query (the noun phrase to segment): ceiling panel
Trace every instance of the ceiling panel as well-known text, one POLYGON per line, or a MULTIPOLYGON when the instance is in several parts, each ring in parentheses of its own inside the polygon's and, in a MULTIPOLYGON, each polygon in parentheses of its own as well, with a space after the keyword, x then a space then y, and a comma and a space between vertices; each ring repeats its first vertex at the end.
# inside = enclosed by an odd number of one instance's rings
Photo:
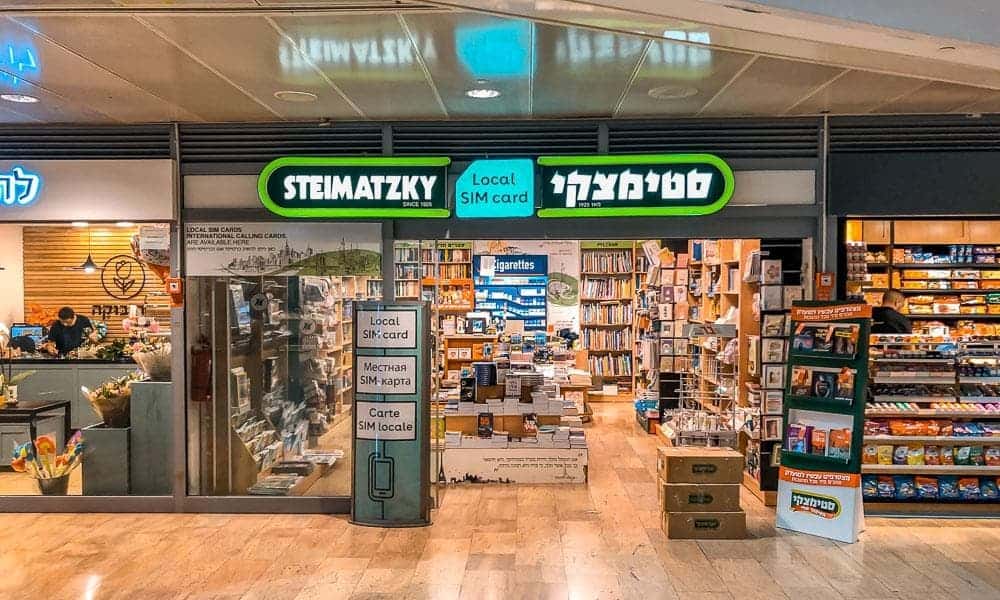
POLYGON ((941 82, 933 82, 928 85, 924 86, 905 96, 898 98, 887 104, 878 107, 872 112, 879 113, 915 113, 950 112, 985 99, 993 94, 992 90, 941 82))
POLYGON ((346 100, 313 69, 306 71, 312 77, 290 78, 282 67, 297 58, 295 48, 262 16, 245 17, 223 16, 142 17, 153 27, 261 101, 283 118, 301 119, 326 117, 333 118, 356 118, 360 116, 346 100), (288 89, 310 93, 316 96, 316 102, 289 102, 280 100, 274 96, 275 92, 288 89), (225 36, 217 35, 224 30, 225 36))
POLYGON ((751 60, 751 56, 673 42, 655 41, 651 45, 638 75, 623 103, 617 116, 654 116, 659 115, 686 116, 695 114, 732 79, 735 74, 751 60))
MULTIPOLYGON (((127 16, 110 15, 106 16, 48 16, 32 18, 29 25, 60 45, 79 54, 158 96, 206 120, 274 120, 278 117, 165 40, 154 34, 135 19, 127 16)), ((230 51, 239 52, 237 47, 230 51)))
POLYGON ((602 31, 537 24, 535 28, 536 71, 533 88, 533 113, 540 117, 585 116, 593 115, 608 116, 612 115, 623 92, 627 87, 648 42, 645 38, 602 31))
POLYGON ((0 19, 0 69, 6 72, 8 82, 15 79, 29 81, 68 99, 75 105, 101 112, 120 121, 131 122, 144 122, 168 120, 197 120, 196 116, 153 95, 56 44, 12 19, 0 19))
POLYGON ((707 106, 701 112, 705 115, 774 115, 782 113, 805 96, 843 71, 838 68, 766 57, 760 57, 745 70, 707 106))
POLYGON ((438 50, 431 36, 418 36, 415 45, 396 16, 390 12, 364 15, 336 15, 304 17, 275 17, 274 21, 287 36, 279 45, 275 76, 288 86, 302 85, 311 86, 323 84, 326 78, 338 87, 370 118, 443 118, 445 114, 421 66, 421 57, 426 55, 431 60, 435 60, 438 50))
POLYGON ((531 77, 536 59, 533 44, 535 24, 525 20, 507 19, 470 13, 426 14, 406 14, 403 21, 411 32, 449 115, 453 117, 531 117, 530 104, 531 77), (499 90, 501 96, 485 99, 474 99, 465 95, 468 90, 479 88, 499 90))
POLYGON ((896 98, 913 92, 929 82, 924 80, 860 71, 850 71, 792 108, 788 114, 805 115, 827 113, 855 114, 866 113, 896 98))

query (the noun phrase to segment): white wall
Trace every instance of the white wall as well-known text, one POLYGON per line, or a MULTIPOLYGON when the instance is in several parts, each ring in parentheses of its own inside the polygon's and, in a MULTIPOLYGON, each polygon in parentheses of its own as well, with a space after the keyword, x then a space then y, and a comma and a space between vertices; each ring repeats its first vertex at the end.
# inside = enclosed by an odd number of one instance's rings
POLYGON ((5 269, 0 271, 0 321, 9 326, 12 322, 23 322, 24 291, 22 225, 6 225, 0 224, 0 266, 5 269))

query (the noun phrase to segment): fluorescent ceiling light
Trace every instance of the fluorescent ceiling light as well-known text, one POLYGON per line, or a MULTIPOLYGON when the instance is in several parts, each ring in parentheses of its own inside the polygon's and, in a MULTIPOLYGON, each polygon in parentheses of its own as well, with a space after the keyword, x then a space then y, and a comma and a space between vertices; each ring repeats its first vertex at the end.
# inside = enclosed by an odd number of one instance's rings
POLYGON ((135 226, 135 222, 125 221, 120 221, 116 223, 117 228, 118 227, 125 228, 130 228, 135 226))
POLYGON ((89 223, 86 221, 74 221, 70 224, 74 227, 79 228, 84 228, 89 227, 89 223))
POLYGON ((467 96, 474 99, 490 99, 498 97, 502 94, 499 90, 488 88, 476 88, 465 91, 467 96))
POLYGON ((683 99, 693 97, 699 93, 698 88, 687 86, 665 85, 652 88, 647 92, 648 96, 654 99, 667 101, 683 99))
POLYGON ((19 103, 35 103, 39 102, 39 99, 33 96, 28 95, 24 94, 13 94, 8 93, 4 94, 0 94, 0 99, 10 102, 19 103))
POLYGON ((318 98, 316 94, 310 92, 290 90, 282 90, 274 93, 274 97, 285 102, 296 103, 308 103, 315 102, 318 98))

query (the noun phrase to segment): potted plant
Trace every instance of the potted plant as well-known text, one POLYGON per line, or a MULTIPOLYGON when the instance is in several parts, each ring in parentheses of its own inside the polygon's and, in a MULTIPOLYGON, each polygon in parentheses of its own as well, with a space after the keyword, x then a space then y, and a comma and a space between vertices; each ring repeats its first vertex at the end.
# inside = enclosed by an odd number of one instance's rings
POLYGON ((88 442, 83 469, 83 495, 127 495, 129 491, 130 473, 129 462, 130 440, 130 405, 132 394, 132 384, 141 378, 141 374, 134 373, 108 381, 94 391, 82 386, 81 391, 104 422, 84 428, 88 442))
POLYGON ((17 446, 14 450, 11 466, 15 471, 27 473, 36 480, 40 493, 44 495, 67 495, 70 474, 80 463, 83 456, 84 446, 81 433, 77 431, 68 442, 62 454, 56 456, 56 443, 54 437, 46 435, 40 436, 33 442, 26 442, 17 446))

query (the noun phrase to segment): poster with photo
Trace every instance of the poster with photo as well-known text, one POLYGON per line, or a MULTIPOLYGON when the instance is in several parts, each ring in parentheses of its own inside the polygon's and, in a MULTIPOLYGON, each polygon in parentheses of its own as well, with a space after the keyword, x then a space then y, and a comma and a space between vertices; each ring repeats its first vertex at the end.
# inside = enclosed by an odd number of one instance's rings
POLYGON ((357 275, 379 277, 381 270, 381 227, 377 224, 359 223, 355 224, 279 222, 239 223, 187 223, 184 229, 186 275, 191 276, 232 276, 299 275, 334 276, 357 275))

